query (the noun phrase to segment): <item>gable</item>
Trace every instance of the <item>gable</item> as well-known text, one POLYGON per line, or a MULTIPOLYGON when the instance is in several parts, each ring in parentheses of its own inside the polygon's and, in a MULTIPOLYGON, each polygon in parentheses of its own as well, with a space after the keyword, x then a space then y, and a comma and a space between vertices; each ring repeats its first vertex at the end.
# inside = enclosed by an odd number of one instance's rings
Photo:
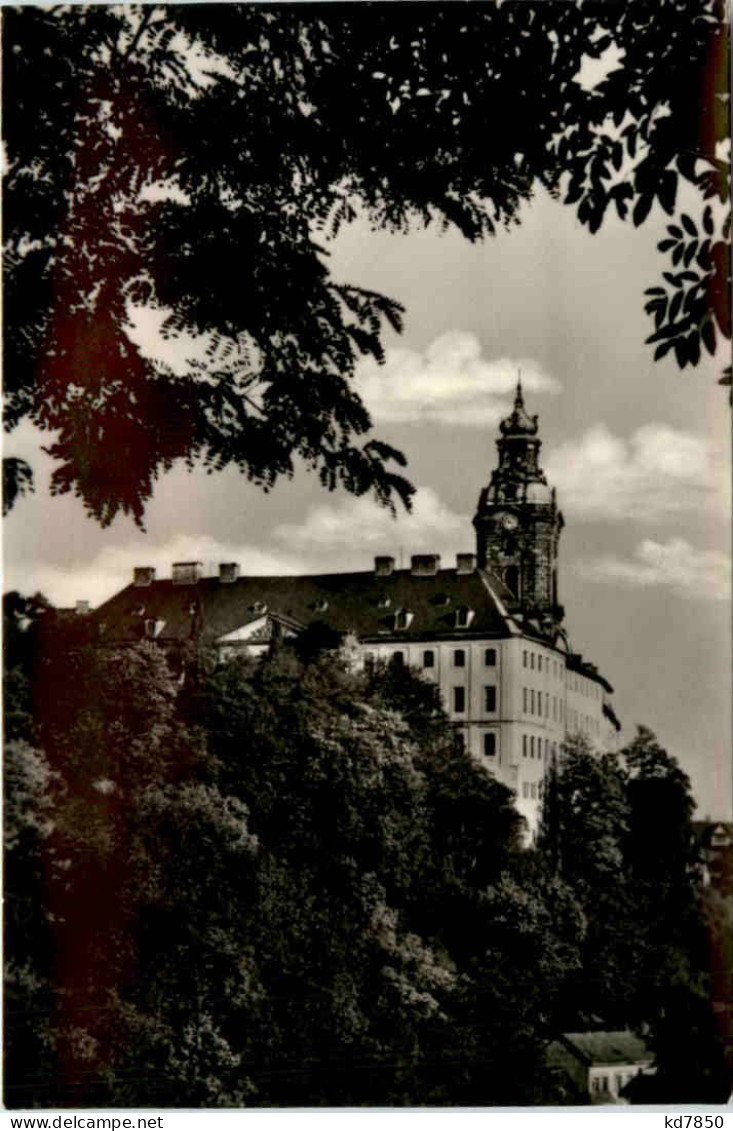
POLYGON ((270 635, 263 635, 271 629, 271 618, 267 615, 261 615, 254 620, 216 638, 215 642, 219 644, 248 641, 252 642, 259 637, 261 639, 269 639, 270 635))

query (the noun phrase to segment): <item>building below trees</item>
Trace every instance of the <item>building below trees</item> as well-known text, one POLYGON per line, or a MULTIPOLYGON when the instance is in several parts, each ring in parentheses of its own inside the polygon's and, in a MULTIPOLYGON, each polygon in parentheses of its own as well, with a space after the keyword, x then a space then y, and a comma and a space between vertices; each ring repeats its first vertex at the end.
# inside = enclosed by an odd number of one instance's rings
POLYGON ((527 414, 519 384, 512 413, 501 422, 497 444, 499 461, 480 497, 475 518, 476 552, 458 552, 454 566, 442 569, 439 554, 413 554, 409 568, 398 568, 392 556, 377 556, 372 569, 362 572, 270 577, 241 576, 236 563, 221 563, 217 577, 205 577, 200 562, 174 563, 171 579, 157 579, 151 567, 136 567, 132 583, 97 610, 96 621, 103 640, 119 644, 150 638, 169 648, 196 638, 212 645, 223 658, 264 653, 278 640, 319 633, 335 642, 350 639, 362 663, 385 661, 414 668, 439 687, 444 707, 470 752, 515 792, 517 807, 533 831, 538 827, 544 775, 568 734, 581 733, 598 749, 615 749, 620 727, 611 702, 612 687, 596 668, 573 649, 563 626, 564 611, 558 600, 558 543, 564 520, 540 465, 537 417, 527 414))

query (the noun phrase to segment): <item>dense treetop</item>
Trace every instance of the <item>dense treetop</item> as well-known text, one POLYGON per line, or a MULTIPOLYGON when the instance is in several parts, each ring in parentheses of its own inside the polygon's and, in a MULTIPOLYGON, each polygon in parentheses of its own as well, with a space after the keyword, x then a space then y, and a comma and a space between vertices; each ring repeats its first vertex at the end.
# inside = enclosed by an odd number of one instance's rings
POLYGON ((10 1106, 464 1105, 566 1103, 582 1099, 546 1066, 545 1047, 559 1032, 631 1026, 651 1041, 659 1072, 647 1098, 658 1102, 721 1102, 730 1093, 730 971, 731 891, 703 889, 690 823, 693 806, 685 773, 645 729, 620 755, 603 755, 572 739, 545 778, 545 823, 537 846, 524 844, 512 792, 464 750, 440 706, 436 688, 402 667, 358 668, 349 649, 281 646, 260 660, 220 663, 194 646, 169 656, 149 640, 126 648, 94 645, 89 618, 57 614, 42 597, 5 599, 5 1101, 10 1106))
MULTIPOLYGON (((267 488, 303 458, 328 486, 409 502, 412 487, 400 472, 401 454, 368 435, 372 422, 349 382, 362 355, 381 357, 384 325, 400 328, 402 311, 397 302, 330 275, 326 242, 359 213, 375 226, 405 233, 411 225, 438 224, 476 241, 513 222, 538 182, 576 208, 579 221, 595 232, 610 209, 640 225, 656 201, 673 216, 680 177, 698 188, 701 215, 676 218, 661 246, 672 266, 649 299, 658 356, 673 348, 682 367, 730 336, 724 215, 729 181, 718 144, 728 137, 726 34, 719 0, 551 3, 505 3, 28 7, 4 11, 4 133, 8 162, 4 201, 6 426, 27 417, 54 434, 55 492, 74 491, 105 525, 123 510, 140 522, 156 476, 177 460, 202 459, 209 469, 233 464, 267 488), (125 332, 131 304, 149 304, 164 312, 166 331, 211 334, 207 358, 176 373, 142 355, 125 332), (577 81, 588 60, 607 60, 614 49, 621 63, 593 87, 577 81)), ((17 462, 8 468, 7 501, 28 487, 27 468, 17 462)))

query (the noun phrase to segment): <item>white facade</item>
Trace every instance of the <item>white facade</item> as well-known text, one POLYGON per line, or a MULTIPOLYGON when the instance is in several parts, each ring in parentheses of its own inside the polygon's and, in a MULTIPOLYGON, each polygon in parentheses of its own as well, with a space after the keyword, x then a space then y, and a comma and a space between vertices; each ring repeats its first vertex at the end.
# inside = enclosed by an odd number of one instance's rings
POLYGON ((536 831, 540 815, 545 771, 568 736, 580 733, 598 750, 615 750, 618 732, 603 711, 610 698, 601 680, 567 668, 567 653, 519 635, 508 639, 463 640, 434 642, 396 641, 364 645, 364 658, 391 660, 399 652, 405 664, 440 687, 442 702, 450 718, 463 735, 467 749, 515 793, 517 809, 526 820, 531 834, 536 831))

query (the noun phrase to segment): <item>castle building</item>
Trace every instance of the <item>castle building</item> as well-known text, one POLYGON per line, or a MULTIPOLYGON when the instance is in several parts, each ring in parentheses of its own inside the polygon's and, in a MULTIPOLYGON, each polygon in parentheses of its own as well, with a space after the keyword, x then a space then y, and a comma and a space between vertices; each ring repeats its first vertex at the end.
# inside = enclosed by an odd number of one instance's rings
POLYGON ((515 792, 517 807, 533 831, 538 823, 545 770, 568 735, 582 733, 596 747, 614 750, 620 728, 611 704, 612 687, 596 668, 573 651, 562 625, 564 612, 558 600, 558 549, 564 521, 541 467, 537 416, 528 416, 519 384, 512 413, 499 424, 498 463, 480 496, 475 517, 476 552, 458 552, 454 565, 444 569, 437 554, 414 555, 409 569, 397 568, 393 556, 377 556, 371 569, 361 572, 269 577, 240 576, 236 563, 221 564, 216 577, 205 577, 199 562, 174 563, 171 578, 157 581, 152 567, 136 567, 132 583, 99 608, 94 616, 104 639, 118 643, 150 638, 165 646, 201 637, 217 649, 223 660, 239 654, 257 655, 267 650, 274 640, 291 638, 317 622, 354 641, 365 663, 382 660, 408 665, 438 686, 447 712, 469 751, 515 792))

